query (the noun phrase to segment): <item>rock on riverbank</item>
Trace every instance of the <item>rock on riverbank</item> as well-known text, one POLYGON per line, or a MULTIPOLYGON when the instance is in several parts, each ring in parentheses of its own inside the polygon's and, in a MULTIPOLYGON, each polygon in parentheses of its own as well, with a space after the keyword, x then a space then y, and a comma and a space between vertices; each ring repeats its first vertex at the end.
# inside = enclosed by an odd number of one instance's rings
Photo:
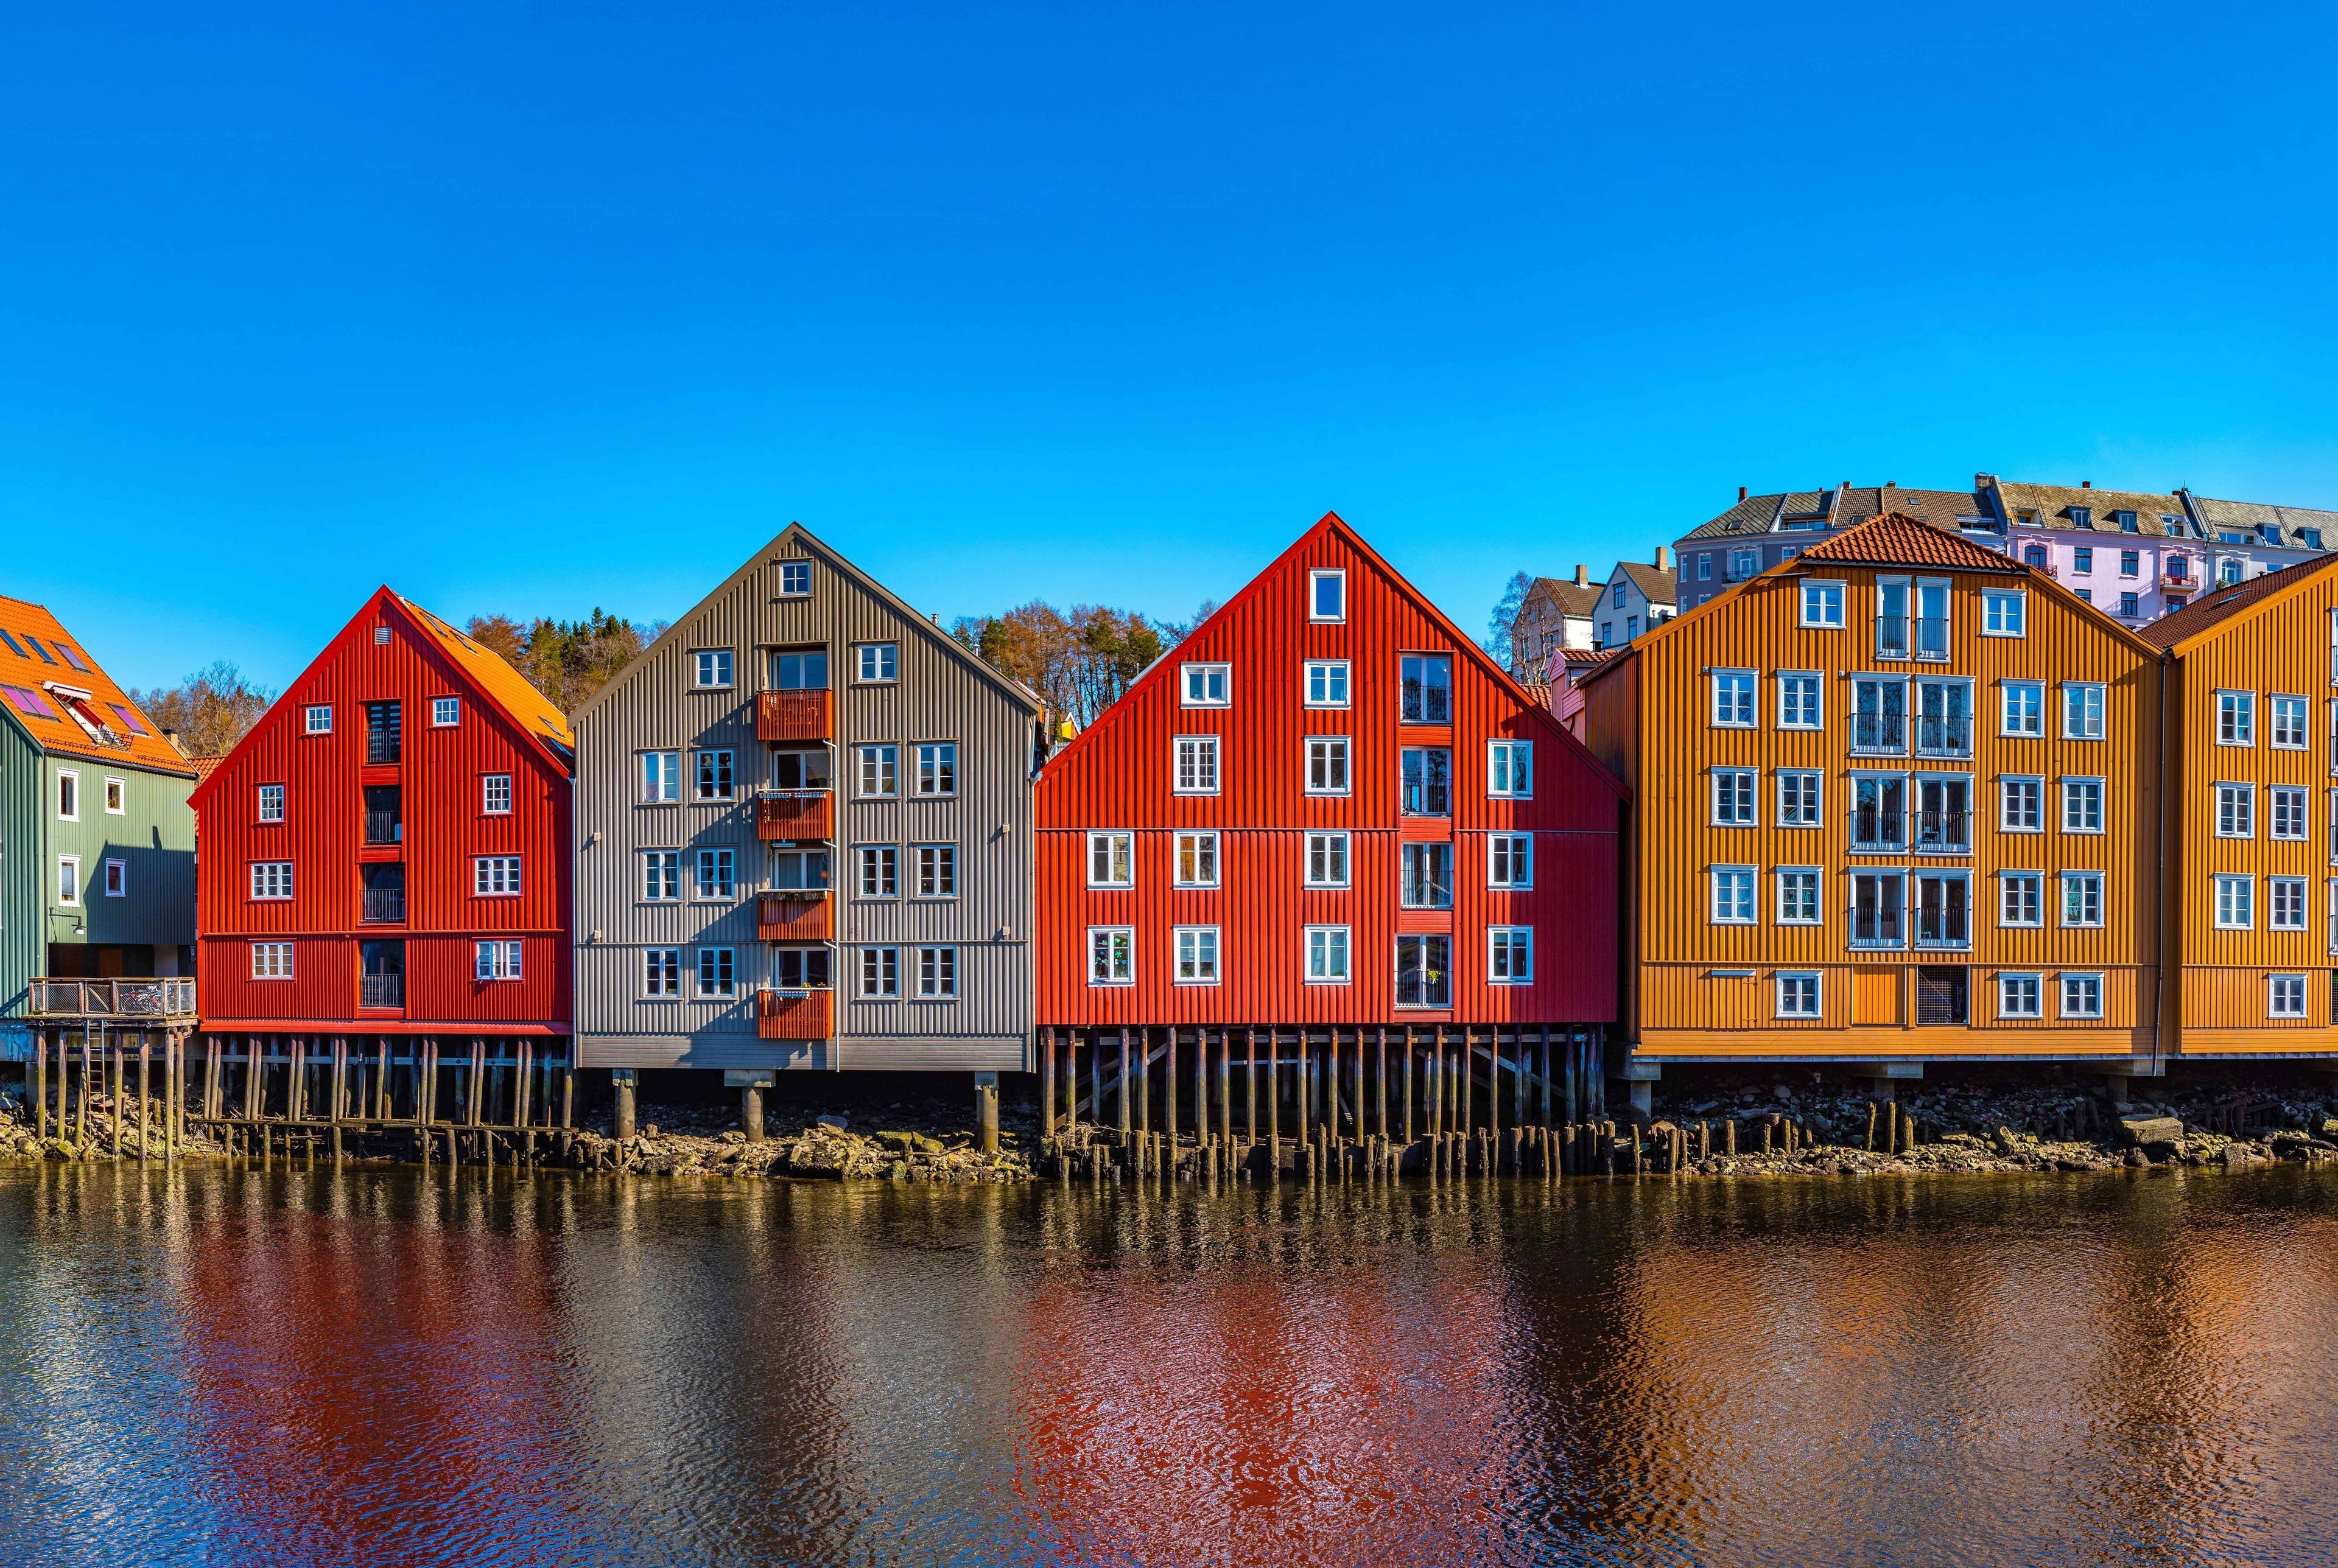
POLYGON ((767 1114, 765 1138, 754 1142, 727 1117, 712 1120, 705 1107, 644 1107, 636 1136, 622 1142, 591 1131, 577 1134, 570 1162, 581 1170, 661 1174, 698 1171, 712 1174, 833 1180, 866 1179, 922 1183, 1013 1182, 1029 1180, 1033 1173, 1017 1132, 1002 1127, 1000 1152, 987 1156, 976 1145, 973 1132, 931 1107, 897 1104, 870 1118, 869 1111, 818 1112, 801 1119, 767 1114))

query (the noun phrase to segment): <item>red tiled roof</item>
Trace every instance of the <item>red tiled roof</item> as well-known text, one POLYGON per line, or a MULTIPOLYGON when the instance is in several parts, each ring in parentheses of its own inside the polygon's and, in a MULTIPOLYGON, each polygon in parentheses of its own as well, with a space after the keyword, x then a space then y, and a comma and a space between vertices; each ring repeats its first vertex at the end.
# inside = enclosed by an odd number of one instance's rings
POLYGON ((1881 514, 1801 552, 1800 561, 1833 561, 1871 564, 1901 564, 2018 573, 2025 570, 2012 559, 1905 514, 1894 512, 1881 514))
POLYGON ((225 759, 225 755, 191 757, 188 760, 194 770, 198 782, 208 779, 225 759))
POLYGON ((2319 573, 2338 565, 2338 554, 2315 558, 2205 594, 2137 630, 2143 639, 2161 650, 2171 648, 2256 606, 2319 573))
POLYGON ((182 775, 190 769, 187 760, 85 650, 43 605, 0 596, 0 683, 25 694, 5 698, 6 713, 40 746, 53 753, 130 763, 182 775))

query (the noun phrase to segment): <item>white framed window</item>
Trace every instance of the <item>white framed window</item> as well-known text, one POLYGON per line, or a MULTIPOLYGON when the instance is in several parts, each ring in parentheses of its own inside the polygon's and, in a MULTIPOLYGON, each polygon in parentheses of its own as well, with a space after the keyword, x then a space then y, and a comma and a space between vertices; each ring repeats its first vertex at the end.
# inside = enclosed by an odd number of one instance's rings
POLYGON ((1088 928, 1088 984, 1093 986, 1134 985, 1134 935, 1131 926, 1107 926, 1088 928))
POLYGON ((1213 735, 1186 735, 1174 738, 1174 793, 1188 795, 1211 795, 1219 792, 1220 737, 1213 735))
POLYGON ((1351 983, 1351 929, 1343 926, 1312 926, 1304 930, 1305 983, 1311 985, 1346 985, 1351 983))
POLYGON ((1713 810, 1712 820, 1716 826, 1755 827, 1758 819, 1758 775, 1754 769, 1715 769, 1712 774, 1713 810))
POLYGON ((1532 742, 1520 740, 1489 740, 1488 744, 1488 794, 1492 798, 1529 799, 1533 792, 1532 762, 1532 742))
POLYGON ((2254 784, 2219 781, 2215 786, 2216 808, 2215 837, 2246 839, 2254 836, 2255 788, 2254 784))
POLYGON ((1714 924, 1754 924, 1756 919, 1754 889, 1755 869, 1751 867, 1714 867, 1711 872, 1711 921, 1714 924))
POLYGON ((1218 984, 1219 928, 1214 926, 1178 926, 1174 928, 1174 945, 1175 958, 1174 983, 1182 985, 1213 985, 1218 984))
POLYGON ((1122 830, 1091 831, 1087 837, 1088 856, 1087 886, 1092 888, 1132 888, 1135 885, 1133 847, 1134 834, 1122 830))
POLYGON ((888 900, 899 897, 899 848, 891 843, 856 846, 856 889, 858 897, 864 899, 888 900))
POLYGON ((898 644, 892 642, 858 643, 854 649, 856 682, 865 684, 894 683, 898 681, 899 652, 898 644))
POLYGON ((2042 832, 2042 804, 2043 780, 2038 777, 2007 776, 1999 779, 2000 830, 2015 832, 2042 832))
POLYGON ((290 980, 294 978, 293 943, 287 941, 252 943, 250 969, 251 978, 257 980, 290 980))
POLYGON ((682 949, 673 946, 653 946, 643 949, 642 996, 649 1000, 678 1000, 682 993, 682 949))
POLYGON ((1184 708, 1222 708, 1230 706, 1230 665, 1223 662, 1191 662, 1181 664, 1181 703, 1184 708))
POLYGON ((1302 672, 1303 702, 1306 707, 1322 709, 1345 709, 1351 705, 1350 684, 1350 662, 1345 660, 1306 661, 1302 672))
POLYGON ((2043 737, 2044 687, 2041 681, 2009 681, 2000 686, 2000 734, 2007 736, 2043 737))
POLYGON ((1310 736, 1303 739, 1304 760, 1303 789, 1309 795, 1344 795, 1350 792, 1350 737, 1343 736, 1310 736))
POLYGON ((513 811, 513 779, 509 773, 482 775, 482 813, 486 815, 507 815, 513 811))
POLYGON ((955 1000, 958 996, 958 949, 951 946, 922 946, 916 949, 915 995, 918 1000, 934 1001, 955 1000))
POLYGON ((1489 888, 1507 891, 1526 890, 1533 886, 1533 837, 1529 834, 1494 834, 1488 837, 1488 884, 1489 888))
POLYGON ((261 784, 257 788, 257 820, 262 823, 279 823, 285 819, 285 787, 281 784, 261 784))
POLYGON ((2309 791, 2304 787, 2274 786, 2267 789, 2269 829, 2271 838, 2285 840, 2304 840, 2309 837, 2308 816, 2309 791))
POLYGON ((432 699, 431 723, 434 728, 454 727, 459 723, 461 704, 458 696, 438 696, 432 699))
POLYGON ((1983 590, 1983 635, 2018 638, 2026 636, 2027 593, 2023 591, 2005 589, 1983 590))
POLYGON ((522 890, 521 858, 517 856, 485 856, 475 858, 475 895, 481 897, 518 897, 522 890))
POLYGON ((77 856, 62 856, 58 859, 57 902, 61 906, 73 907, 82 905, 81 858, 77 856))
POLYGON ((681 795, 680 752, 673 750, 651 750, 640 753, 641 771, 641 799, 643 804, 678 804, 681 795))
POLYGON ((80 777, 76 771, 67 769, 59 771, 56 776, 57 794, 57 819, 65 822, 78 822, 80 818, 79 804, 80 797, 79 789, 80 777))
POLYGON ((899 793, 899 747, 891 744, 874 744, 857 747, 857 782, 859 797, 868 799, 889 799, 899 793))
POLYGON ((110 897, 123 897, 127 896, 127 861, 119 858, 106 858, 102 864, 101 889, 103 896, 110 897))
POLYGON ((650 849, 643 852, 643 901, 655 903, 677 902, 682 897, 682 851, 678 849, 650 849))
POLYGON ((693 899, 700 901, 727 901, 737 897, 735 851, 726 848, 701 848, 694 852, 693 899))
POLYGON ((728 749, 707 749, 694 751, 695 778, 693 799, 700 802, 727 802, 736 798, 735 753, 728 749))
POLYGON ((1450 908, 1453 903, 1453 844, 1440 842, 1410 842, 1400 846, 1400 908, 1450 908))
POLYGON ((1821 629, 1842 629, 1844 623, 1845 583, 1838 581, 1805 580, 1801 586, 1801 625, 1805 628, 1821 629))
POLYGON ((2074 834, 2098 834, 2104 831, 2104 779, 2097 778, 2073 777, 2061 779, 2062 808, 2061 827, 2063 832, 2074 834))
POLYGON ((1342 622, 1347 619, 1346 573, 1340 569, 1314 569, 1309 573, 1309 618, 1312 622, 1342 622))
POLYGON ((864 946, 859 950, 859 997, 863 1000, 897 1000, 899 995, 899 949, 890 946, 864 946))
POLYGON ((2277 1019, 2304 1019, 2306 1015, 2306 976, 2302 974, 2275 974, 2268 976, 2268 1016, 2277 1019))
POLYGON ((332 710, 329 705, 314 704, 304 707, 304 733, 308 735, 329 735, 332 730, 332 710))
POLYGON ((2042 927, 2043 873, 2032 870, 2007 870, 1999 873, 2000 901, 1999 925, 2007 928, 2042 927))
POLYGON ((1819 867, 1780 867, 1775 874, 1777 897, 1776 920, 1783 925, 1817 925, 1822 921, 1821 894, 1822 873, 1819 867))
POLYGON ((519 940, 496 939, 475 942, 475 979, 481 981, 516 981, 522 978, 522 944, 519 940))
POLYGON ((2041 976, 2033 973, 2001 973, 1999 976, 1999 1015, 2003 1018, 2035 1019, 2042 1016, 2041 976))
POLYGON ((2060 977, 2060 1015, 2067 1019, 2098 1020, 2103 1016, 2103 989, 2101 975, 2064 973, 2060 977))
POLYGON ((2063 686, 2063 735, 2066 739, 2102 740, 2105 732, 2105 686, 2096 682, 2066 682, 2063 686))
POLYGON ((1816 1019, 1822 1015, 1822 974, 1815 972, 1779 971, 1775 976, 1775 1014, 1780 1019, 1816 1019))
POLYGON ((1174 886, 1190 888, 1213 888, 1220 886, 1219 856, 1219 834, 1214 831, 1180 831, 1175 836, 1174 886))
POLYGON ((1532 930, 1525 926, 1493 926, 1488 929, 1488 983, 1497 985, 1529 985, 1533 979, 1532 930))
POLYGON ((2103 874, 2098 871, 2067 871, 2060 874, 2062 897, 2061 926, 2068 928, 2098 928, 2103 923, 2103 874))
POLYGON ((126 788, 123 779, 106 775, 103 779, 102 803, 103 811, 110 815, 124 815, 126 810, 126 788))
POLYGON ((1711 722, 1714 727, 1751 728, 1756 724, 1756 676, 1754 671, 1743 670, 1718 670, 1712 672, 1712 701, 1711 722))
POLYGON ((929 843, 911 846, 915 871, 915 897, 924 899, 948 899, 957 897, 957 845, 948 843, 929 843))
POLYGON ((2272 877, 2267 878, 2268 906, 2267 929, 2276 931, 2304 931, 2307 927, 2307 878, 2294 877, 2272 877))
POLYGON ((254 861, 250 867, 250 897, 256 901, 277 901, 291 899, 294 895, 293 862, 288 861, 254 861))
POLYGON ((700 690, 727 689, 734 685, 734 652, 731 648, 693 650, 691 654, 693 687, 700 690))
POLYGON ((793 597, 809 595, 811 588, 811 564, 808 559, 780 561, 780 593, 783 596, 793 597))
POLYGON ((2221 929, 2252 929, 2254 926, 2254 877, 2245 875, 2220 874, 2214 877, 2215 926, 2221 929))
POLYGON ((1776 776, 1777 805, 1777 823, 1781 828, 1817 828, 1822 826, 1823 771, 1812 769, 1780 769, 1776 776))
POLYGON ((2216 692, 2217 724, 2216 744, 2229 746, 2254 746, 2254 707, 2257 695, 2252 691, 2221 690, 2216 692))
POLYGON ((1350 886, 1350 836, 1345 832, 1311 832, 1305 835, 1303 877, 1306 887, 1319 888, 1343 888, 1350 886))
POLYGON ((705 946, 695 949, 695 994, 701 999, 729 999, 738 994, 735 949, 726 946, 705 946))
POLYGON ((1780 729, 1815 730, 1822 728, 1822 698, 1824 679, 1816 672, 1789 671, 1777 675, 1777 724, 1780 729))
POLYGON ((2271 747, 2281 750, 2304 750, 2309 749, 2309 702, 2304 696, 2275 694, 2267 699, 2271 747))
POLYGON ((916 796, 922 798, 943 798, 955 796, 957 779, 957 748, 954 742, 922 742, 916 746, 916 796))

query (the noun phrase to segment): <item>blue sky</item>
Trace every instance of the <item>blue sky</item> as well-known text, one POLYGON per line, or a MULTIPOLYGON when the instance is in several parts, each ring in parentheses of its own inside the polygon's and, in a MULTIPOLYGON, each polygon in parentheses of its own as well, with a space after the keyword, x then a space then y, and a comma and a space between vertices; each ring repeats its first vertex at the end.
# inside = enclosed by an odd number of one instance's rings
POLYGON ((1439 7, 447 5, 126 8, 97 4, 14 9, 0 57, 0 534, 15 544, 0 592, 49 602, 123 680, 151 684, 223 656, 277 686, 384 580, 440 612, 673 616, 793 518, 944 619, 1041 597, 1119 603, 1176 618, 1232 590, 1325 509, 1338 509, 1473 632, 1510 573, 1636 555, 1755 490, 1837 482, 1960 485, 1979 466, 2014 475, 2338 506, 2332 21, 2310 9, 2137 10, 1439 7))

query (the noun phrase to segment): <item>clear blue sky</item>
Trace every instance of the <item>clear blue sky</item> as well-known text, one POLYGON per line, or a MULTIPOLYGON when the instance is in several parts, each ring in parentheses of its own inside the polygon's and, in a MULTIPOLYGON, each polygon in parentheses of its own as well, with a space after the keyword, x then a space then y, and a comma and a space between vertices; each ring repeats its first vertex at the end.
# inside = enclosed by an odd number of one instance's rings
POLYGON ((943 619, 1046 595, 1182 615, 1228 593, 1326 508, 1338 508, 1474 632, 1509 573, 1636 555, 1754 489, 1851 481, 1955 485, 1983 466, 2009 475, 2338 506, 2338 178, 2333 23, 2312 7, 2039 15, 2035 7, 1422 9, 662 5, 13 7, 0 66, 0 531, 13 545, 0 592, 50 602, 123 680, 162 682, 220 656, 280 685, 382 580, 443 612, 674 615, 790 519, 801 519, 943 619))

